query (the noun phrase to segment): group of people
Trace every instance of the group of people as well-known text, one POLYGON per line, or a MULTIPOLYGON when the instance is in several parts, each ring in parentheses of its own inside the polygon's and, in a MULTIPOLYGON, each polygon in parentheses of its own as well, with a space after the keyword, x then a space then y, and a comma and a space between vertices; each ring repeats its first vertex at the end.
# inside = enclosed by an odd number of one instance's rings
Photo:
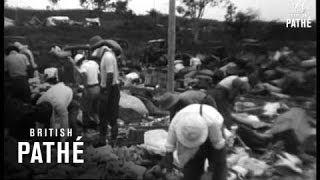
MULTIPOLYGON (((32 106, 30 89, 28 79, 39 76, 39 74, 33 56, 25 55, 25 50, 20 47, 18 42, 9 45, 6 50, 5 63, 5 71, 7 75, 8 84, 6 89, 6 108, 14 107, 14 103, 13 99, 18 100, 23 104, 31 106, 31 112, 28 119, 21 124, 20 128, 25 130, 19 132, 22 138, 22 133, 26 133, 26 128, 72 128, 75 130, 78 125, 76 121, 77 111, 81 108, 83 112, 83 127, 87 127, 93 123, 99 128, 100 133, 100 137, 98 141, 94 142, 95 147, 106 145, 108 124, 112 127, 111 134, 111 143, 115 142, 118 132, 117 122, 120 96, 119 81, 119 73, 117 59, 121 52, 120 46, 113 41, 103 39, 99 36, 94 36, 88 41, 92 54, 88 57, 85 53, 82 54, 68 55, 67 59, 71 62, 75 71, 79 73, 81 78, 81 88, 74 88, 71 84, 63 82, 56 76, 52 76, 48 73, 45 77, 45 81, 51 85, 47 91, 35 98, 35 102, 32 106), (75 101, 79 89, 83 92, 80 101, 80 105, 75 101), (34 74, 27 74, 31 68, 34 74)), ((14 112, 8 111, 6 120, 8 128, 11 134, 15 134, 16 122, 11 120, 14 112)), ((68 141, 67 137, 61 137, 60 141, 68 141)), ((32 55, 31 50, 26 51, 32 55)))
MULTIPOLYGON (((204 162, 208 157, 209 163, 209 167, 213 169, 213 175, 212 179, 219 180, 225 180, 227 176, 226 151, 226 143, 225 130, 229 131, 234 123, 231 114, 231 109, 237 96, 247 92, 257 83, 257 75, 253 72, 245 76, 235 75, 231 75, 221 78, 218 83, 213 86, 209 86, 206 90, 188 90, 179 94, 167 92, 157 100, 161 109, 169 111, 171 118, 166 146, 167 154, 158 165, 163 168, 172 169, 173 165, 173 152, 177 149, 180 165, 183 167, 184 179, 198 179, 202 176, 204 162)), ((119 110, 120 90, 119 83, 119 70, 117 60, 121 53, 121 47, 113 41, 103 39, 99 36, 93 36, 88 42, 91 51, 90 56, 84 53, 69 55, 68 60, 72 64, 74 69, 80 76, 82 88, 82 94, 79 107, 83 110, 83 126, 88 127, 92 124, 99 128, 100 135, 98 141, 94 142, 94 147, 104 146, 106 143, 108 128, 109 124, 111 127, 111 137, 110 144, 113 145, 116 141, 118 133, 118 126, 117 121, 119 110)), ((73 101, 76 92, 69 85, 59 81, 55 76, 49 76, 45 79, 52 86, 36 100, 34 111, 33 125, 46 128, 73 128, 77 126, 74 118, 69 117, 73 109, 77 109, 77 105, 73 101)), ((28 78, 34 76, 38 76, 37 67, 33 59, 24 54, 24 50, 16 46, 17 44, 11 45, 7 48, 5 60, 5 70, 10 78, 9 94, 25 103, 30 103, 30 91, 28 82, 28 78), (30 66, 34 73, 33 75, 28 74, 28 70, 30 66)), ((61 141, 68 141, 65 137, 61 141)))
POLYGON ((5 51, 4 66, 5 78, 6 80, 10 79, 11 93, 16 97, 23 100, 25 102, 31 102, 31 95, 28 83, 28 78, 40 75, 37 69, 37 65, 34 60, 34 57, 32 53, 29 49, 27 45, 23 45, 19 42, 15 42, 9 45, 5 51))
MULTIPOLYGON (((178 159, 180 164, 183 168, 184 179, 200 179, 203 173, 205 160, 208 159, 209 163, 209 168, 213 173, 212 179, 219 180, 223 180, 227 179, 226 146, 228 139, 226 135, 228 131, 232 131, 233 127, 239 127, 240 138, 242 136, 253 141, 255 140, 267 143, 271 141, 273 137, 258 133, 254 133, 244 126, 238 123, 231 114, 235 101, 236 97, 250 91, 254 93, 261 85, 266 84, 262 82, 266 76, 265 69, 274 69, 284 74, 283 81, 282 92, 291 94, 288 90, 295 91, 297 86, 303 86, 304 79, 308 79, 315 74, 315 69, 311 69, 306 73, 294 71, 286 69, 280 69, 281 65, 277 60, 253 61, 247 61, 239 59, 232 60, 230 59, 228 64, 221 67, 215 66, 211 78, 200 86, 196 85, 193 89, 180 93, 166 93, 157 99, 161 108, 170 111, 171 118, 166 145, 166 155, 158 165, 163 168, 172 169, 174 158, 173 152, 176 150, 178 159), (236 69, 232 72, 227 71, 231 69, 236 69)), ((283 63, 287 65, 292 58, 288 53, 281 56, 283 63)), ((208 68, 200 64, 196 66, 197 72, 205 72, 208 68)), ((179 72, 183 75, 186 68, 182 68, 179 72)), ((298 66, 303 63, 299 61, 293 65, 298 66)), ((313 63, 313 60, 308 60, 308 63, 313 63)))
POLYGON ((158 165, 163 168, 172 169, 173 153, 177 149, 178 159, 183 169, 184 179, 199 179, 203 173, 205 160, 208 159, 209 163, 209 167, 213 172, 212 179, 219 180, 224 180, 227 178, 226 149, 227 139, 224 132, 231 130, 231 126, 236 124, 231 115, 231 111, 236 97, 241 94, 248 92, 251 86, 254 86, 254 75, 244 76, 232 75, 224 78, 214 86, 211 86, 207 89, 196 89, 188 90, 180 94, 168 92, 158 98, 158 103, 162 109, 168 110, 172 119, 169 128, 166 146, 167 154, 158 165))

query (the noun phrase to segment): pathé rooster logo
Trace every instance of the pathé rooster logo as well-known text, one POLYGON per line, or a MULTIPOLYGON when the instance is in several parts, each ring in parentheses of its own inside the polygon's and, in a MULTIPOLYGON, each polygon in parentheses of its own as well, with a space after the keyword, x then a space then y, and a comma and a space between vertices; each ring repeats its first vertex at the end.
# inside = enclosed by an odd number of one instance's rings
POLYGON ((291 4, 293 12, 293 13, 300 14, 306 13, 306 7, 305 9, 306 0, 291 0, 291 4))

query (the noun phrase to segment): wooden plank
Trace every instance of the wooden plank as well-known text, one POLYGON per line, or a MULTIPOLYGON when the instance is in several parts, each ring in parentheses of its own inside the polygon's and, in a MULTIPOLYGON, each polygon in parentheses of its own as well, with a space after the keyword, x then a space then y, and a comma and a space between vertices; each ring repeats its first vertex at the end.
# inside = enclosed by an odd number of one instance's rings
POLYGON ((176 30, 175 32, 176 27, 175 10, 175 0, 170 0, 169 9, 169 17, 168 36, 168 66, 168 72, 167 77, 168 75, 167 82, 167 91, 172 92, 174 91, 174 64, 175 52, 176 30))

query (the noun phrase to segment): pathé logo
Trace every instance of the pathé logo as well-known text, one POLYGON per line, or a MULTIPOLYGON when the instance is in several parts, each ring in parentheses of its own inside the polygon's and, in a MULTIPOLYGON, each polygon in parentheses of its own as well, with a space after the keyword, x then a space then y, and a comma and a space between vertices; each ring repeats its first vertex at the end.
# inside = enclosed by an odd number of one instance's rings
POLYGON ((291 4, 293 12, 293 13, 298 14, 304 14, 306 13, 306 9, 305 7, 306 1, 304 0, 291 0, 291 4))
POLYGON ((306 0, 291 0, 291 11, 290 16, 291 18, 286 20, 286 27, 289 28, 311 28, 311 19, 306 8, 306 0))

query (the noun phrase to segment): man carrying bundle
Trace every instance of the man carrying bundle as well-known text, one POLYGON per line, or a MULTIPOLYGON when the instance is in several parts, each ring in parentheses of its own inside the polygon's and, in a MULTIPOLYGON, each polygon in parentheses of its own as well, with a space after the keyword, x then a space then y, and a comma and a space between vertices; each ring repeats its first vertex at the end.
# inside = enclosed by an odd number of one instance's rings
POLYGON ((117 121, 119 110, 120 91, 119 88, 119 73, 117 61, 117 57, 121 54, 122 50, 119 44, 112 40, 105 40, 98 36, 93 36, 89 41, 90 46, 93 51, 92 56, 100 59, 100 70, 101 74, 100 91, 99 108, 100 130, 100 136, 98 142, 94 144, 94 147, 97 147, 106 145, 106 138, 107 134, 108 124, 110 124, 111 128, 111 146, 115 142, 118 134, 118 128, 117 121))

